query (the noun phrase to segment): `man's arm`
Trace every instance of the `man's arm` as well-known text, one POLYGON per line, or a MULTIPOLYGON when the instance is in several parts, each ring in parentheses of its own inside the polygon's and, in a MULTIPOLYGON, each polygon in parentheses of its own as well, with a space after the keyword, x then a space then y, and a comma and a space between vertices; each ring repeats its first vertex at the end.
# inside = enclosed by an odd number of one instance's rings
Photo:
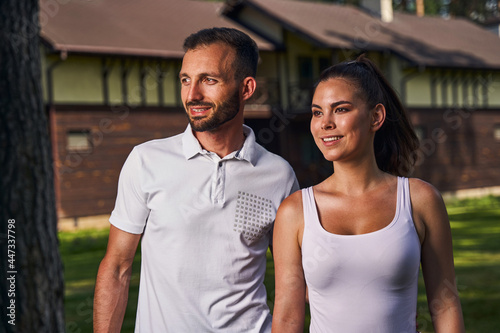
POLYGON ((95 333, 104 332, 120 332, 126 308, 133 260, 142 234, 132 234, 111 226, 106 254, 100 264, 97 276, 95 291, 93 320, 95 333))

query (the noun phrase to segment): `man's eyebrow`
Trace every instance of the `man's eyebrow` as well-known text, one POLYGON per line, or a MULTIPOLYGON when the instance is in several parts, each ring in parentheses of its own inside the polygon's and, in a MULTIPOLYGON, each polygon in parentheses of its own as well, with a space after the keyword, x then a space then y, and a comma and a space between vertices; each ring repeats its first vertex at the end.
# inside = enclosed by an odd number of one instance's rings
MULTIPOLYGON (((219 78, 223 77, 220 73, 214 72, 204 72, 196 75, 196 76, 201 77, 207 77, 207 76, 219 78)), ((180 74, 179 72, 179 77, 189 77, 189 75, 185 73, 181 72, 180 74)))

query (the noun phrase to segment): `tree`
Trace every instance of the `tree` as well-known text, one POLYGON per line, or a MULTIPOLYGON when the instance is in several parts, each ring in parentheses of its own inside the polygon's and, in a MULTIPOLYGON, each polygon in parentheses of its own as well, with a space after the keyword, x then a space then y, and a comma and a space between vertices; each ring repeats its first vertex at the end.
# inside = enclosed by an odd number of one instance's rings
MULTIPOLYGON (((393 6, 394 10, 407 12, 414 13, 416 10, 416 0, 393 0, 393 6)), ((425 15, 439 15, 441 10, 443 7, 442 0, 424 0, 425 15)))
POLYGON ((495 0, 450 0, 448 7, 449 14, 453 16, 466 17, 476 21, 482 22, 489 18, 494 16, 498 16, 498 2, 495 0))
POLYGON ((0 159, 1 171, 0 194, 0 253, 0 312, 2 323, 1 332, 64 332, 63 285, 62 266, 58 246, 52 160, 47 118, 43 107, 41 81, 41 69, 38 14, 39 10, 38 0, 0 0, 0 159))
MULTIPOLYGON (((464 17, 475 21, 482 22, 490 18, 499 16, 499 5, 500 1, 496 0, 424 0, 425 15, 437 15, 457 17, 464 17)), ((414 13, 416 10, 416 0, 393 0, 393 10, 414 13)), ((362 0, 302 0, 300 1, 326 2, 340 4, 348 4, 358 6, 360 6, 362 0)))
MULTIPOLYGON (((428 15, 436 15, 440 14, 444 16, 460 17, 464 17, 475 21, 482 22, 491 17, 498 17, 498 0, 424 0, 425 14, 428 15)), ((414 13, 415 11, 415 0, 393 0, 393 8, 396 10, 414 13)))

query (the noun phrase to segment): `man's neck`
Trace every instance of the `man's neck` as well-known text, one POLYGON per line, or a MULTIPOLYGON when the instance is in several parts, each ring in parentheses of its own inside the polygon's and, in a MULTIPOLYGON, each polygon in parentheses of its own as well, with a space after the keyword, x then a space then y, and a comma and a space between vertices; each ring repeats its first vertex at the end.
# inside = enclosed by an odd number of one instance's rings
POLYGON ((225 123, 217 129, 213 131, 197 132, 192 131, 202 147, 206 150, 215 153, 221 158, 226 156, 233 152, 238 150, 242 147, 245 140, 243 129, 243 125, 239 126, 232 125, 233 126, 224 126, 231 124, 225 123))

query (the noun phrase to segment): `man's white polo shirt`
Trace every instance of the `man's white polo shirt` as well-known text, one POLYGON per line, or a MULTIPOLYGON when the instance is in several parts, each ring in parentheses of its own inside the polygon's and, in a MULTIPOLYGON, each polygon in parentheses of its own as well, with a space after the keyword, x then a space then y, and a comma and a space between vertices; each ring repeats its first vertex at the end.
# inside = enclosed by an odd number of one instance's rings
POLYGON ((255 142, 255 135, 249 127, 244 127, 246 138, 242 148, 221 159, 215 154, 203 149, 188 126, 184 133, 173 137, 148 142, 135 147, 127 159, 121 171, 115 208, 109 221, 118 228, 130 233, 143 234, 141 247, 142 255, 140 286, 136 325, 136 332, 148 333, 161 332, 189 333, 212 332, 271 332, 271 317, 266 301, 267 297, 263 282, 266 266, 266 253, 272 237, 272 228, 277 208, 284 198, 299 188, 293 170, 284 159, 267 151, 255 142))

